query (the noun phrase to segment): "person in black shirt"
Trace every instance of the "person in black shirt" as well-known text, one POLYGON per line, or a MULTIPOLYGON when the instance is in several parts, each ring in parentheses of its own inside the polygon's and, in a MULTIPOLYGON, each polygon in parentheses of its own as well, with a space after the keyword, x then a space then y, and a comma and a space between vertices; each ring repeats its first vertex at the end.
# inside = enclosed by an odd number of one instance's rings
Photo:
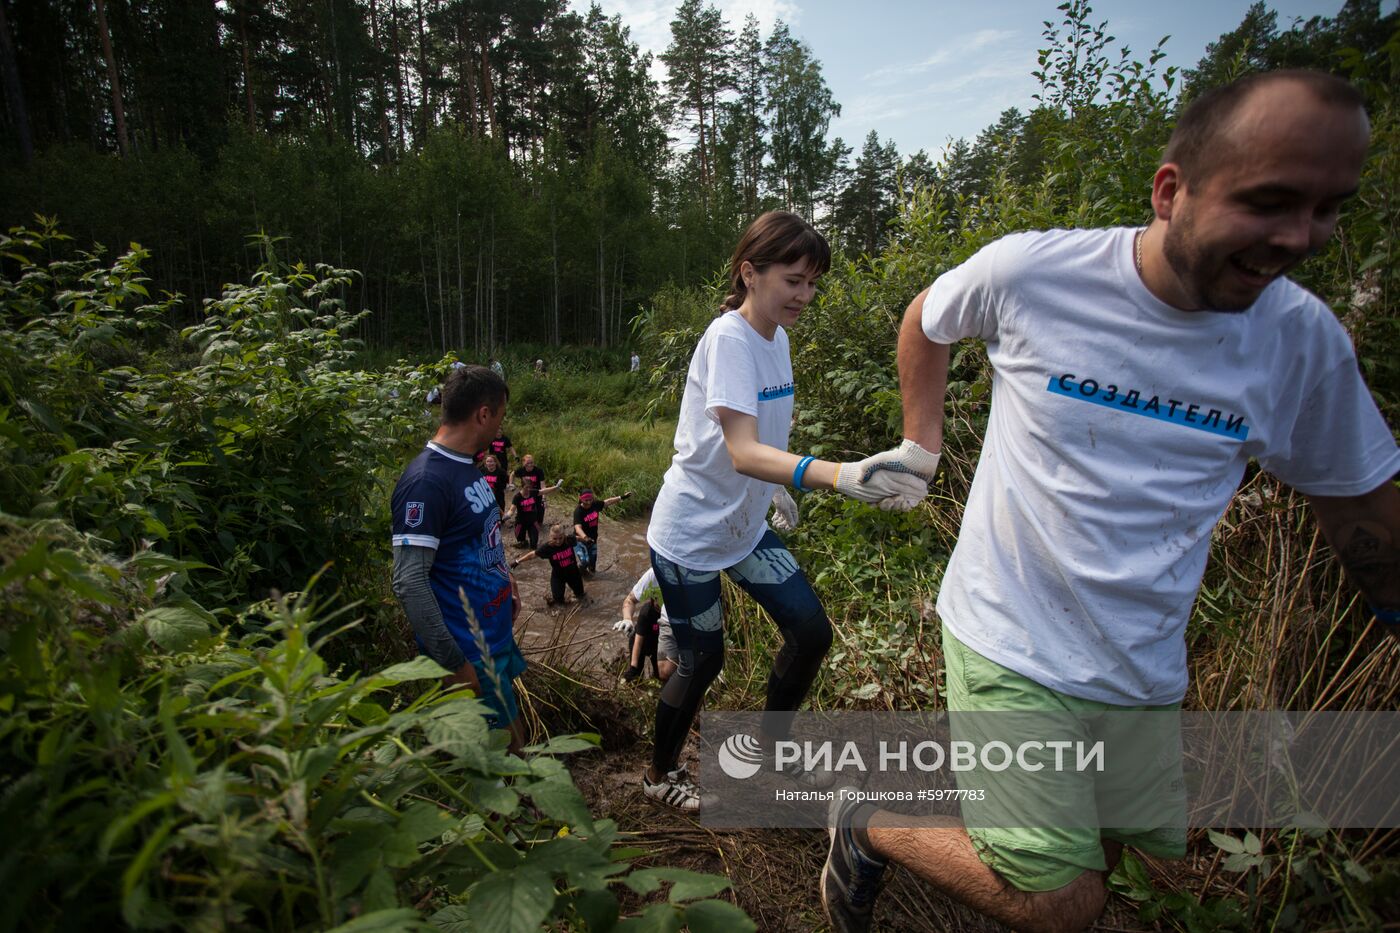
POLYGON ((510 438, 504 434, 502 430, 498 428, 495 437, 487 444, 487 450, 498 458, 504 471, 509 463, 516 456, 510 438))
POLYGON ((574 511, 573 520, 574 530, 580 544, 580 562, 582 569, 591 574, 596 572, 597 558, 597 544, 600 512, 607 506, 618 502, 630 496, 631 492, 598 501, 591 490, 585 489, 579 495, 579 503, 574 511))
POLYGON ((526 453, 522 457, 520 466, 515 470, 513 474, 517 484, 523 484, 524 479, 534 479, 537 488, 544 488, 544 472, 536 464, 532 454, 526 453))
POLYGON ((480 471, 491 488, 499 509, 505 514, 505 499, 508 483, 508 474, 495 455, 488 454, 482 460, 480 471))
POLYGON ((506 516, 515 518, 515 535, 517 548, 538 548, 539 531, 544 515, 544 497, 531 479, 524 479, 519 492, 512 498, 512 507, 506 516))
POLYGON ((572 589, 575 596, 581 603, 587 604, 582 576, 574 549, 578 542, 575 535, 565 535, 562 524, 555 523, 550 526, 548 540, 536 549, 515 559, 511 564, 513 568, 525 561, 537 557, 548 560, 551 566, 551 595, 545 599, 548 605, 562 604, 565 599, 565 585, 572 589))

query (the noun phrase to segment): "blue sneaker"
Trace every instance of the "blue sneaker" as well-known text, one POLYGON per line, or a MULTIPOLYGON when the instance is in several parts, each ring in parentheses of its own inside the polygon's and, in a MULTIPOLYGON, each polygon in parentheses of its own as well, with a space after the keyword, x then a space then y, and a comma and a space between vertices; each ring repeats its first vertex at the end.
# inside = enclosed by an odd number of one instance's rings
POLYGON ((832 929, 838 933, 864 933, 871 928, 874 904, 882 887, 888 862, 863 852, 856 844, 851 831, 851 819, 860 802, 843 796, 838 789, 828 813, 828 826, 831 842, 820 885, 821 899, 832 929))

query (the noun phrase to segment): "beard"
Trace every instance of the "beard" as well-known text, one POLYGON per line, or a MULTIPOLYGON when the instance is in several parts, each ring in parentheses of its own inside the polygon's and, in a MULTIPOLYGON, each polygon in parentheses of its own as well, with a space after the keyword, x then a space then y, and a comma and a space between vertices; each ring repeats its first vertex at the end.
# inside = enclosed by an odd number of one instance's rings
POLYGON ((1257 298, 1257 294, 1246 299, 1226 294, 1223 287, 1211 287, 1220 276, 1209 269, 1214 264, 1196 236, 1193 213, 1188 210, 1179 210, 1168 226, 1163 241, 1163 255, 1195 310, 1223 311, 1237 313, 1247 310, 1257 298))
POLYGON ((1232 274, 1234 260, 1232 256, 1217 257, 1197 234, 1193 212, 1188 209, 1178 211, 1167 228, 1163 241, 1163 254, 1193 309, 1230 313, 1246 312, 1255 303, 1269 284, 1285 275, 1307 256, 1277 252, 1266 260, 1271 264, 1276 263, 1282 268, 1266 285, 1251 288, 1234 280, 1232 274))

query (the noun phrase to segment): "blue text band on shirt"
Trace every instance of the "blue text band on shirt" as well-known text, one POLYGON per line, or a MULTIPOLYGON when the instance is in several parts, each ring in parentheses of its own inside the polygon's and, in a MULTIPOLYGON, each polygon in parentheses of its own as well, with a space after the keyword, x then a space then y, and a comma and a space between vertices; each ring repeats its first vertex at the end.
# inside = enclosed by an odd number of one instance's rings
POLYGON ((1230 438, 1247 439, 1249 430, 1242 415, 1227 414, 1216 408, 1209 408, 1203 412, 1201 405, 1172 398, 1163 401, 1156 395, 1145 401, 1137 389, 1122 390, 1115 384, 1100 385, 1099 381, 1089 378, 1077 382, 1075 374, 1067 373, 1057 377, 1051 375, 1047 389, 1051 393, 1129 412, 1230 438))
POLYGON ((770 401, 794 395, 794 384, 791 382, 778 386, 765 387, 759 390, 758 395, 758 401, 770 401))

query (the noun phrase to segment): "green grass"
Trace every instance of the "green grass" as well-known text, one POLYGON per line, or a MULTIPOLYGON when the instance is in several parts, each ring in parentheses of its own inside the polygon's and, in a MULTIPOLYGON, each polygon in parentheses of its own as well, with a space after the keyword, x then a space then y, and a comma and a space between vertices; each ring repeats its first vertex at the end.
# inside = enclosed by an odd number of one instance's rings
POLYGON ((551 484, 563 476, 565 492, 575 493, 588 487, 604 497, 631 491, 635 495, 618 506, 618 515, 638 512, 653 503, 673 453, 674 411, 649 423, 644 413, 651 394, 643 380, 625 372, 608 374, 552 375, 544 381, 528 375, 511 380, 512 397, 505 426, 518 454, 532 453, 551 484))
MULTIPOLYGON (((626 347, 601 348, 578 345, 551 346, 540 344, 512 344, 498 349, 493 355, 502 362, 508 380, 514 384, 517 380, 530 374, 536 359, 544 359, 551 376, 608 373, 625 373, 628 367, 631 350, 626 347)), ((425 364, 439 362, 445 354, 435 349, 395 345, 362 348, 357 352, 353 365, 357 368, 375 371, 386 369, 401 359, 425 364)), ((465 362, 486 365, 494 356, 489 352, 476 353, 469 348, 450 351, 453 356, 465 362)))
MULTIPOLYGON (((514 344, 499 351, 511 392, 504 428, 519 456, 530 452, 545 471, 548 483, 565 478, 564 492, 575 494, 585 487, 607 497, 631 490, 633 497, 615 507, 615 515, 638 514, 653 503, 673 454, 676 406, 664 407, 653 421, 647 418, 647 408, 655 393, 643 375, 627 372, 629 351, 625 348, 553 347, 514 344), (547 376, 539 379, 531 370, 530 361, 543 357, 550 364, 547 376)), ((436 353, 394 348, 364 349, 356 355, 355 365, 368 370, 382 369, 401 359, 429 366, 442 361, 436 353)), ((486 363, 463 353, 461 359, 486 363)), ((425 420, 425 431, 430 434, 434 426, 425 420)), ((422 442, 415 439, 410 445, 413 450, 422 442)))

